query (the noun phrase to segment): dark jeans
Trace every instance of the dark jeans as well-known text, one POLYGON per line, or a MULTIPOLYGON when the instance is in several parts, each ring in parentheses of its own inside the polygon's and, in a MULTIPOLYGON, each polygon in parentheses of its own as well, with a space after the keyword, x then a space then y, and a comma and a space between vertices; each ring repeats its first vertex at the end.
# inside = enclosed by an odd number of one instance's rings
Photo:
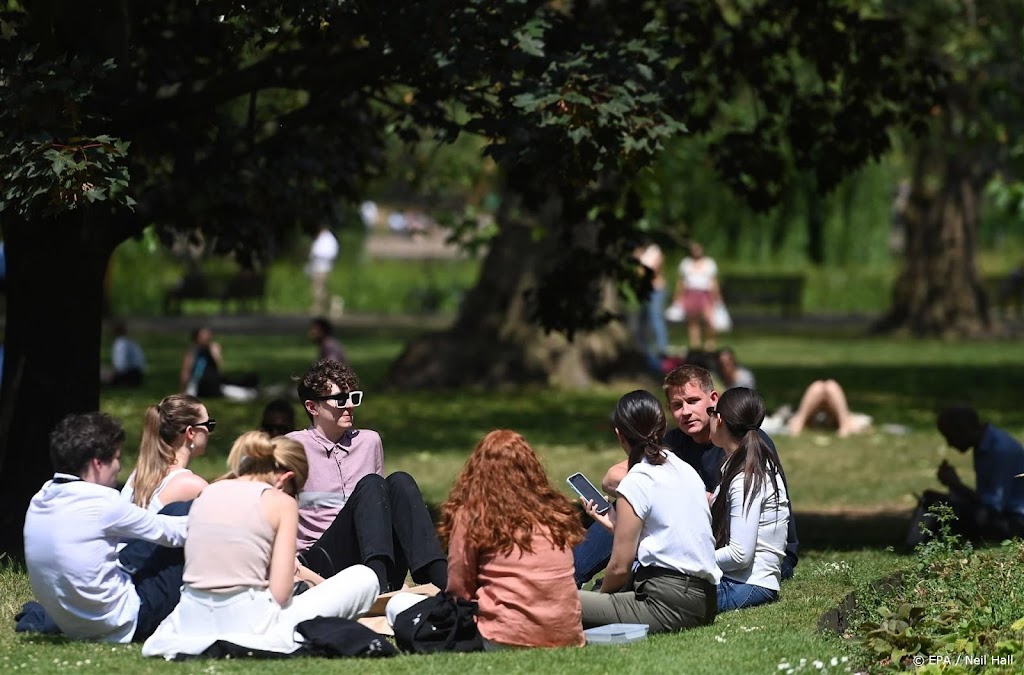
MULTIPOLYGON (((180 598, 184 560, 184 548, 170 548, 142 540, 134 540, 124 547, 119 555, 119 564, 132 575, 136 591, 140 599, 140 606, 136 630, 132 641, 141 642, 148 638, 176 606, 180 598)), ((165 515, 181 516, 188 515, 192 500, 185 502, 177 502, 167 505, 159 513, 165 515)))
POLYGON ((410 569, 417 584, 430 582, 424 571, 433 562, 446 559, 418 485, 408 473, 396 472, 385 478, 375 474, 367 475, 359 481, 348 500, 331 525, 313 546, 300 553, 300 558, 309 569, 326 578, 355 564, 366 564, 374 558, 383 560, 387 567, 387 577, 390 590, 400 590, 410 569))
POLYGON ((575 546, 573 550, 574 564, 574 577, 577 587, 580 588, 608 565, 611 555, 613 540, 613 533, 594 521, 588 528, 584 540, 575 546))

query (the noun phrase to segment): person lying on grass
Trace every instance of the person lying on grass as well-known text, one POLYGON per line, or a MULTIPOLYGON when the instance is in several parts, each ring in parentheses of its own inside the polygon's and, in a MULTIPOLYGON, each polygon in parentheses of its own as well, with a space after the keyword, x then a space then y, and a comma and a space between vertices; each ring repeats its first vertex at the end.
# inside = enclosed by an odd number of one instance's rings
POLYGON ((719 612, 773 602, 778 599, 790 514, 789 497, 774 454, 758 432, 765 415, 765 405, 760 396, 751 389, 739 387, 726 390, 709 411, 712 443, 724 449, 727 457, 722 470, 722 480, 714 494, 711 508, 716 547, 715 559, 724 574, 716 592, 719 612))
POLYGON ((172 658, 179 654, 200 654, 218 640, 266 651, 291 653, 300 647, 294 637, 297 624, 318 617, 358 618, 370 608, 379 591, 377 576, 367 567, 355 564, 293 598, 298 512, 296 497, 307 479, 308 466, 303 448, 298 442, 282 437, 271 438, 265 432, 253 431, 240 435, 230 451, 229 466, 237 468, 205 489, 193 503, 189 514, 181 601, 143 645, 142 655, 172 658))
POLYGON ((614 413, 615 436, 628 456, 628 472, 618 485, 615 509, 598 515, 593 501, 586 502, 586 512, 600 525, 613 533, 612 553, 600 592, 580 591, 584 628, 616 623, 648 624, 650 633, 671 632, 712 623, 717 613, 716 587, 722 576, 716 561, 711 514, 701 478, 694 469, 659 444, 666 428, 665 414, 658 399, 647 391, 638 390, 621 397, 614 413), (640 563, 634 573, 634 561, 640 563))

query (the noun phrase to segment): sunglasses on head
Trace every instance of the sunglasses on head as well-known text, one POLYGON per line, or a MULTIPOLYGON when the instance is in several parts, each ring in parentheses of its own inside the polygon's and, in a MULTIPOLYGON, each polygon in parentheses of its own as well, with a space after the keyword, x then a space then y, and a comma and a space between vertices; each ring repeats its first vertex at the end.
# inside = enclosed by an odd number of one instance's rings
MULTIPOLYGON (((208 420, 191 424, 188 426, 195 427, 205 427, 208 431, 208 433, 214 433, 216 426, 216 420, 212 418, 208 419, 208 420)), ((181 431, 183 432, 186 431, 188 427, 187 427, 181 431)))
POLYGON ((335 401, 334 407, 342 408, 351 403, 351 407, 357 407, 362 404, 363 392, 359 390, 338 393, 312 397, 307 400, 319 402, 326 402, 335 401))
POLYGON ((708 407, 706 410, 707 415, 710 416, 717 414, 717 410, 713 405, 712 407, 708 407))

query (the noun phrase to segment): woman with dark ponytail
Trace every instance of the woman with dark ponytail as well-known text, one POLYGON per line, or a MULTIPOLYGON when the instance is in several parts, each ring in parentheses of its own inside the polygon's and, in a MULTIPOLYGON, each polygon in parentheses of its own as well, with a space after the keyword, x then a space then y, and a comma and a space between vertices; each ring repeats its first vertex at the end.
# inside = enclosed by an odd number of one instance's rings
POLYGON ((790 514, 790 502, 775 455, 757 432, 765 416, 765 403, 755 391, 745 388, 732 388, 723 393, 714 408, 709 410, 712 442, 725 450, 726 456, 721 483, 713 495, 712 510, 717 562, 724 574, 718 588, 718 612, 777 601, 781 578, 781 565, 785 552, 790 514))
POLYGON ((721 574, 715 559, 710 510, 702 480, 694 469, 661 446, 660 441, 666 430, 666 419, 660 401, 648 391, 636 390, 619 399, 613 418, 616 436, 628 457, 629 471, 617 488, 615 509, 603 515, 595 513, 593 502, 585 503, 588 514, 614 534, 612 552, 600 592, 580 591, 584 628, 619 622, 647 624, 651 633, 676 631, 713 622, 717 612, 716 590, 721 574), (634 573, 634 561, 640 563, 634 573))

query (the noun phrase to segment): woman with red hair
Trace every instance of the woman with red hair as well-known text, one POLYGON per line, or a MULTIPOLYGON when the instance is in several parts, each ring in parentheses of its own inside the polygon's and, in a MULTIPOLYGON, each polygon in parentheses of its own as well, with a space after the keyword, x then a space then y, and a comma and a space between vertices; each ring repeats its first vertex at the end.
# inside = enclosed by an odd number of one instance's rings
MULTIPOLYGON (((573 547, 582 540, 584 532, 573 503, 551 486, 539 458, 521 434, 508 430, 496 430, 487 434, 474 450, 441 507, 440 537, 448 543, 448 594, 478 602, 477 626, 486 648, 583 646, 581 606, 573 576, 573 547)), ((400 602, 395 604, 403 608, 410 605, 400 602)))

